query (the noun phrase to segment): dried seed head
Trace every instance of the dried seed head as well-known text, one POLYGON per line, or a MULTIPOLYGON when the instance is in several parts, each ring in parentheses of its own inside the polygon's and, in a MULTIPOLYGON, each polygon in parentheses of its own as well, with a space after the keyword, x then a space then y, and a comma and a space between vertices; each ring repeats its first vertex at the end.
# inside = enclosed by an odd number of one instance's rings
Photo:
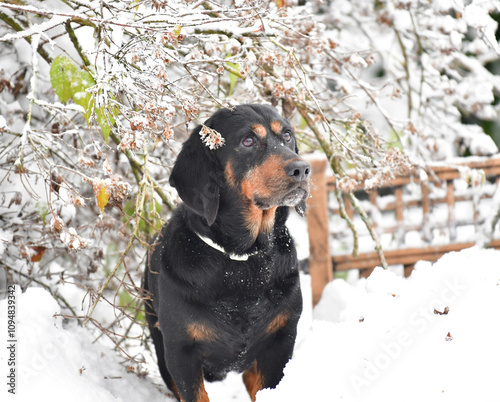
POLYGON ((205 146, 212 150, 219 148, 225 144, 225 141, 221 134, 215 130, 206 126, 202 124, 202 128, 200 131, 200 136, 205 146))

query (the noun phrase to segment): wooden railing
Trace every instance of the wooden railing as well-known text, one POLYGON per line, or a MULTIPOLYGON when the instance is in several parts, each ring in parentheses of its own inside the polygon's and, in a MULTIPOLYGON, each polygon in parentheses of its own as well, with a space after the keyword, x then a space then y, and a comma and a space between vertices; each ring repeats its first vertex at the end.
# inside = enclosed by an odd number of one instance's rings
MULTIPOLYGON (((484 208, 490 208, 487 204, 500 180, 500 156, 488 158, 463 159, 452 165, 432 166, 427 170, 425 181, 417 174, 405 177, 398 177, 375 190, 367 192, 360 188, 355 189, 355 193, 368 207, 382 216, 382 221, 393 220, 393 225, 378 225, 375 218, 374 225, 379 236, 392 236, 393 244, 383 251, 388 265, 403 265, 406 277, 410 274, 415 264, 420 260, 437 261, 443 254, 474 246, 475 235, 465 238, 457 233, 461 228, 473 228, 475 233, 484 221, 484 208), (467 185, 463 180, 463 169, 471 169, 484 172, 484 185, 467 190, 467 185), (438 208, 446 208, 446 221, 437 222, 433 218, 433 212, 438 208), (405 237, 408 232, 417 233, 420 243, 416 246, 405 241, 405 237), (433 239, 435 231, 445 233, 446 241, 437 242, 433 239), (408 219, 409 211, 417 211, 420 218, 419 223, 408 219), (462 210, 457 210, 457 206, 462 206, 462 210)), ((331 252, 331 245, 353 237, 348 228, 338 233, 329 228, 329 223, 335 215, 339 214, 338 205, 331 201, 335 186, 335 177, 326 175, 327 160, 309 160, 312 168, 311 196, 308 202, 307 216, 310 247, 309 269, 311 276, 314 305, 318 302, 325 285, 333 279, 334 272, 359 268, 361 276, 368 276, 374 268, 381 264, 375 250, 361 250, 356 257, 346 252, 331 252)), ((356 220, 356 214, 345 194, 343 198, 347 214, 352 220, 356 220)), ((500 239, 494 238, 488 246, 500 249, 500 239)))

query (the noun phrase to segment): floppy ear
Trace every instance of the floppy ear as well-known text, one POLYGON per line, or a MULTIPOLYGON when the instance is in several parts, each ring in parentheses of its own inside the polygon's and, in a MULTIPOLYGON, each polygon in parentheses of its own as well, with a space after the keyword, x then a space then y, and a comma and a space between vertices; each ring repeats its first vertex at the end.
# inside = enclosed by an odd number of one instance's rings
POLYGON ((203 144, 199 134, 202 126, 200 125, 194 129, 187 141, 184 143, 181 151, 178 156, 171 173, 169 181, 171 186, 175 187, 182 201, 194 212, 204 217, 209 225, 212 225, 216 218, 219 206, 220 190, 217 178, 217 172, 218 166, 215 158, 207 147, 203 144))

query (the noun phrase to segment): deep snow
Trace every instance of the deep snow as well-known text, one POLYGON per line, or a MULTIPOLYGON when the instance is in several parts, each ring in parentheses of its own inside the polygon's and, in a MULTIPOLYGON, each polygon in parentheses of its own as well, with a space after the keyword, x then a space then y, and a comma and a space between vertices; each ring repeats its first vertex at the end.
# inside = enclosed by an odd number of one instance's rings
MULTIPOLYGON (((312 319, 310 308, 306 306, 293 359, 287 365, 284 378, 275 390, 264 390, 258 393, 257 402, 304 401, 500 401, 500 251, 473 248, 446 255, 435 264, 420 261, 410 278, 404 279, 391 272, 377 268, 368 279, 362 279, 351 284, 339 279, 329 283, 312 319)), ((64 328, 60 319, 52 316, 61 309, 48 292, 42 289, 31 288, 17 298, 18 380, 16 400, 23 401, 47 400, 56 401, 169 401, 164 387, 159 385, 157 372, 143 379, 128 373, 117 356, 107 348, 94 342, 88 331, 75 325, 64 328)), ((231 374, 226 381, 207 386, 213 402, 249 401, 239 376, 231 374)), ((2 374, 1 399, 8 395, 6 381, 6 300, 1 300, 0 307, 0 338, 4 343, 0 348, 0 369, 2 374)), ((309 299, 308 278, 303 276, 303 286, 309 299)))

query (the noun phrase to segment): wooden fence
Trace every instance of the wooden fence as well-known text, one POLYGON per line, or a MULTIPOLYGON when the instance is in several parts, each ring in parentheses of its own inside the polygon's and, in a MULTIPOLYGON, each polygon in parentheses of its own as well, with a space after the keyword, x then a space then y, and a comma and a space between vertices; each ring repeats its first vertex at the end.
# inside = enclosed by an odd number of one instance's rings
MULTIPOLYGON (((403 265, 406 277, 410 274, 416 262, 422 260, 437 261, 443 254, 474 246, 475 235, 464 240, 458 233, 461 228, 473 228, 475 233, 484 221, 486 210, 492 207, 487 205, 500 181, 500 156, 489 158, 465 159, 451 166, 435 166, 430 168, 424 181, 417 174, 405 177, 398 177, 375 190, 367 192, 359 188, 354 191, 357 197, 382 217, 381 221, 393 221, 388 225, 378 225, 375 219, 375 229, 379 236, 391 236, 393 245, 383 252, 389 265, 403 265), (467 184, 463 180, 464 169, 472 169, 484 172, 484 182, 481 188, 467 189, 467 184), (417 246, 409 244, 404 240, 408 232, 418 233, 421 241, 417 246), (433 212, 438 208, 446 208, 446 221, 436 221, 433 212), (419 222, 409 219, 409 210, 418 210, 419 222), (433 233, 446 233, 444 242, 435 241, 433 233), (457 209, 457 205, 462 205, 462 209, 457 209)), ((348 238, 353 236, 348 228, 338 233, 330 229, 329 222, 340 212, 331 197, 335 189, 335 177, 326 175, 327 160, 309 160, 312 168, 311 187, 311 196, 308 202, 307 216, 310 247, 309 269, 312 283, 313 303, 317 303, 326 284, 333 279, 334 272, 359 268, 361 276, 368 276, 380 263, 377 253, 372 249, 359 252, 357 258, 347 252, 331 252, 331 245, 341 237, 348 238)), ((344 193, 343 197, 348 216, 355 220, 357 215, 344 193)), ((489 246, 500 249, 500 239, 495 238, 489 246)))

